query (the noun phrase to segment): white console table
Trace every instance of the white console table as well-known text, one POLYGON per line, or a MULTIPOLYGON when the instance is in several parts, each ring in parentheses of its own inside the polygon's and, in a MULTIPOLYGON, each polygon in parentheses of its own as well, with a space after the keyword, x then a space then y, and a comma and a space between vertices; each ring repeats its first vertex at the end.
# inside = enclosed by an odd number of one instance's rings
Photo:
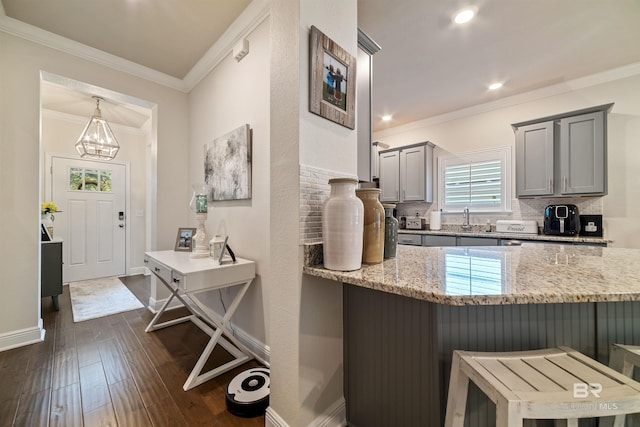
POLYGON ((262 361, 232 335, 227 329, 231 318, 255 276, 255 262, 238 257, 235 263, 220 263, 212 258, 191 258, 189 252, 168 251, 145 252, 145 266, 171 291, 171 295, 150 322, 145 331, 153 331, 190 320, 211 337, 182 388, 186 391, 201 384, 254 358, 262 361), (230 286, 240 286, 241 288, 228 308, 221 321, 217 315, 196 297, 200 293, 230 286), (234 356, 234 359, 209 371, 202 373, 205 363, 218 343, 234 356), (190 311, 191 315, 159 323, 159 319, 175 297, 190 311), (185 297, 194 304, 187 303, 185 297))

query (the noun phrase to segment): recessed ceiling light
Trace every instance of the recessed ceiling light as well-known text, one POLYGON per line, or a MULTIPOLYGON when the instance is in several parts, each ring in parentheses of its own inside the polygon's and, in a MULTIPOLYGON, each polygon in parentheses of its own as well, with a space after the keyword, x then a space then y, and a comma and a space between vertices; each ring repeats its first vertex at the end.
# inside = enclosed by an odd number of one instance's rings
POLYGON ((503 85, 503 83, 501 82, 497 82, 490 84, 488 87, 489 90, 495 90, 500 89, 503 85))
POLYGON ((385 115, 383 116, 382 117, 382 121, 389 121, 393 118, 392 117, 391 115, 385 115))
POLYGON ((473 19, 477 12, 477 7, 471 6, 460 10, 455 13, 453 20, 456 24, 463 24, 468 22, 473 19))

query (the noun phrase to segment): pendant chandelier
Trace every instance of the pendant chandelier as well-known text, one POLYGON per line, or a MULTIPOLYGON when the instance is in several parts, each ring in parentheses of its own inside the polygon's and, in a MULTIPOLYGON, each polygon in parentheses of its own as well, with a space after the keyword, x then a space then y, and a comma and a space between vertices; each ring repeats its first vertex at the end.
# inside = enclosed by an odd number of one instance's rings
POLYGON ((102 118, 99 103, 102 98, 97 96, 92 96, 96 101, 96 108, 94 112, 75 145, 75 147, 81 158, 85 158, 103 160, 111 160, 115 158, 120 148, 120 147, 107 121, 102 118))

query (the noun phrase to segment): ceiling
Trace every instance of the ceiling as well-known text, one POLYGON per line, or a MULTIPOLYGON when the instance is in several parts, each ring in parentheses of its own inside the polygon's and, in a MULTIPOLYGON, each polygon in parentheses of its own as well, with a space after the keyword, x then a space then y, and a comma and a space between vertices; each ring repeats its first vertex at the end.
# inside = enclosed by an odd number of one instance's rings
MULTIPOLYGON (((508 0, 358 0, 358 26, 383 48, 374 57, 373 128, 379 130, 439 115, 626 65, 640 62, 640 0, 508 0), (477 18, 461 27, 452 24, 451 15, 462 5, 472 3, 478 8, 477 18), (495 80, 505 82, 501 90, 490 92, 486 87, 495 80), (382 123, 380 119, 385 113, 394 116, 390 122, 382 123)), ((251 0, 55 0, 1 0, 7 16, 156 70, 182 80, 249 4, 251 0)), ((43 107, 88 116, 96 105, 88 95, 52 85, 43 92, 43 107)), ((127 120, 127 111, 117 113, 127 125, 136 126, 142 119, 127 120)), ((112 121, 110 106, 101 104, 104 117, 112 121)))

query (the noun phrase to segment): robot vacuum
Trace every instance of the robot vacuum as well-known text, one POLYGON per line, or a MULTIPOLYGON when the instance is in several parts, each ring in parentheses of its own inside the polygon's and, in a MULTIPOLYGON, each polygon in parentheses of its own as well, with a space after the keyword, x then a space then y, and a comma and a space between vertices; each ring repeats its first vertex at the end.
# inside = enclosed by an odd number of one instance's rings
POLYGON ((226 392, 226 404, 228 411, 237 416, 244 417, 255 417, 264 414, 269 404, 270 380, 270 372, 268 368, 257 367, 242 372, 233 378, 228 385, 226 392))

